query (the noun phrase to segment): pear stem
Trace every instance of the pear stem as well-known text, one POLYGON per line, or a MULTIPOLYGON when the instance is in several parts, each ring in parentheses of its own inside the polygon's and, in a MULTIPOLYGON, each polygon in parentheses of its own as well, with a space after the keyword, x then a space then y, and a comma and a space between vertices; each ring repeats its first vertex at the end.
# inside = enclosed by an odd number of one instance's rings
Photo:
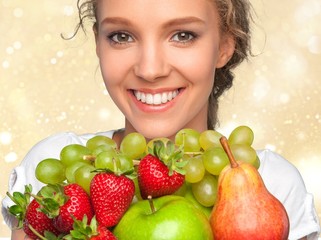
POLYGON ((152 198, 151 194, 150 196, 149 194, 148 197, 147 196, 149 202, 152 213, 155 213, 156 211, 152 198))
POLYGON ((239 165, 236 161, 229 146, 227 138, 224 136, 223 135, 220 139, 220 142, 229 159, 231 167, 234 168, 238 167, 239 165))

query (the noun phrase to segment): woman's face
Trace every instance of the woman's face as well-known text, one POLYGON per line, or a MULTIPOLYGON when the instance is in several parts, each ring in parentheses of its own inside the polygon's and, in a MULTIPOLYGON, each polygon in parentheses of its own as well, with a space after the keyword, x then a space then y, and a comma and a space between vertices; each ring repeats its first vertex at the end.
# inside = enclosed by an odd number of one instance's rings
POLYGON ((204 0, 98 0, 97 18, 98 28, 96 34, 97 54, 99 58, 103 78, 108 91, 115 103, 123 113, 126 119, 125 133, 136 131, 142 133, 146 138, 165 137, 171 137, 182 128, 192 128, 203 132, 207 127, 207 110, 208 98, 214 83, 215 68, 224 66, 234 51, 234 42, 232 38, 220 33, 219 28, 219 16, 212 1, 204 0))

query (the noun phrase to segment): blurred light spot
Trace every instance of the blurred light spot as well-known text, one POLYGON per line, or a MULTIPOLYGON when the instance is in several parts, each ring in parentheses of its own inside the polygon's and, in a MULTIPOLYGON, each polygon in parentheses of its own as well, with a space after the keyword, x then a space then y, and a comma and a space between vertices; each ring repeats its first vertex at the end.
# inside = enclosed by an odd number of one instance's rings
POLYGON ((109 118, 111 114, 109 110, 105 108, 103 110, 102 108, 99 112, 99 117, 101 120, 105 120, 109 118))
POLYGON ((67 116, 66 112, 61 112, 60 116, 59 116, 56 118, 58 122, 60 122, 66 119, 67 117, 67 116))
POLYGON ((287 119, 289 120, 285 120, 283 123, 286 125, 288 125, 293 124, 293 120, 291 119, 287 119))
POLYGON ((5 60, 2 62, 2 66, 5 70, 6 69, 10 67, 10 65, 9 61, 5 60))
POLYGON ((0 143, 4 145, 8 145, 11 144, 12 140, 12 136, 10 132, 1 132, 0 135, 0 143))
POLYGON ((63 57, 64 54, 63 51, 58 51, 56 55, 58 55, 56 56, 60 58, 63 57))
POLYGON ((17 160, 17 154, 15 152, 12 152, 8 153, 5 157, 5 162, 9 163, 14 162, 17 160))
POLYGON ((280 95, 280 102, 284 104, 288 103, 290 99, 290 96, 288 94, 284 93, 280 95))
POLYGON ((21 49, 22 45, 21 42, 17 41, 15 41, 13 45, 13 46, 16 50, 21 49))
POLYGON ((14 48, 12 47, 8 47, 6 50, 7 54, 11 54, 10 55, 14 53, 14 48))
POLYGON ((52 58, 50 61, 51 64, 56 64, 57 63, 57 59, 56 58, 52 58))
POLYGON ((15 8, 13 12, 13 15, 17 18, 21 18, 23 15, 23 10, 20 8, 15 8))
POLYGON ((321 52, 321 38, 317 36, 312 36, 308 41, 308 48, 311 53, 316 54, 320 54, 321 52))
POLYGON ((304 132, 300 132, 297 134, 297 138, 301 141, 306 140, 306 136, 304 132))
POLYGON ((52 38, 53 37, 49 34, 45 34, 44 39, 46 41, 50 41, 52 38))
MULTIPOLYGON (((298 54, 294 54, 294 53, 287 56, 286 56, 283 62, 284 72, 288 74, 287 75, 295 77, 298 77, 305 74, 307 70, 307 63, 306 59, 298 54)), ((301 81, 301 78, 300 79, 301 81)))
POLYGON ((263 76, 258 76, 255 80, 253 84, 253 96, 256 100, 260 100, 264 98, 267 94, 271 88, 270 85, 269 81, 263 76))
POLYGON ((266 144, 265 147, 267 149, 272 151, 276 151, 276 147, 274 145, 270 144, 266 144))
POLYGON ((68 5, 64 7, 63 11, 65 15, 69 16, 73 15, 74 11, 73 7, 72 6, 68 6, 68 5))

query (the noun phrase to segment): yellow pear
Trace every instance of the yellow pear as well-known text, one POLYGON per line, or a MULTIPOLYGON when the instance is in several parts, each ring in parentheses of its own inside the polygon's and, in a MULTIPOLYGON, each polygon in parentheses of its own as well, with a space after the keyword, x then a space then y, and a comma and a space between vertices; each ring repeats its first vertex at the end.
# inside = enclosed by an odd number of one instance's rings
POLYGON ((222 137, 220 141, 230 160, 230 165, 224 168, 220 174, 218 182, 218 196, 210 218, 210 222, 213 232, 214 240, 239 240, 243 239, 252 240, 283 240, 288 239, 289 229, 289 221, 287 213, 281 202, 268 191, 259 173, 256 168, 249 164, 241 161, 236 161, 231 152, 226 138, 222 137))

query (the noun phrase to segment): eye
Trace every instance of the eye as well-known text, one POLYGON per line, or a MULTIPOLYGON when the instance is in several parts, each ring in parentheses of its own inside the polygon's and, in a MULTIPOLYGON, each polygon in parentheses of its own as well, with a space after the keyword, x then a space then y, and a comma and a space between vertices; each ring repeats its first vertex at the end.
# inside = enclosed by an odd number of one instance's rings
POLYGON ((186 32, 182 31, 183 32, 179 32, 174 35, 171 39, 171 41, 178 42, 186 43, 187 42, 191 41, 196 37, 195 34, 194 34, 190 32, 186 32))
POLYGON ((110 41, 116 44, 124 44, 129 43, 134 41, 134 40, 129 34, 122 32, 115 32, 117 33, 112 33, 112 34, 108 36, 108 39, 112 40, 110 41))

